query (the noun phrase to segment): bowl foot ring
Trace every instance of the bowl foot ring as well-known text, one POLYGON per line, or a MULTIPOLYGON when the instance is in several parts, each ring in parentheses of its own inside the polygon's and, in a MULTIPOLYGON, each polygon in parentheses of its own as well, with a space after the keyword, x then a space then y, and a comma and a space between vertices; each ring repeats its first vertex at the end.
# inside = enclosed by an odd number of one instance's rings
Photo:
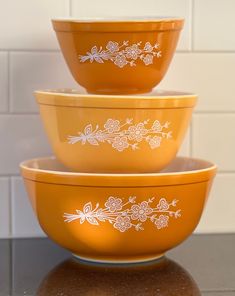
POLYGON ((120 264, 137 264, 146 263, 154 261, 162 260, 164 258, 165 254, 164 253, 156 256, 144 258, 143 259, 139 259, 121 260, 114 260, 98 259, 86 257, 80 256, 81 255, 72 254, 76 260, 84 262, 84 263, 103 264, 115 265, 120 264))

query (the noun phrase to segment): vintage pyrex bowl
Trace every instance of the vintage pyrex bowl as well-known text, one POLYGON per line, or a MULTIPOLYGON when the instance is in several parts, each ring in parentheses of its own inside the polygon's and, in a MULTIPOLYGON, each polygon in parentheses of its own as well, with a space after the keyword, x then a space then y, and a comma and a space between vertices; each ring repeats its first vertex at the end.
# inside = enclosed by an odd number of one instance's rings
POLYGON ((39 91, 35 93, 40 109, 40 113, 50 142, 56 156, 66 167, 82 172, 116 172, 133 173, 148 172, 155 172, 160 170, 173 160, 181 144, 190 121, 192 112, 197 99, 196 95, 179 92, 157 92, 146 95, 121 96, 80 94, 72 91, 39 91))
POLYGON ((132 19, 128 18, 126 19, 115 19, 111 20, 99 19, 85 19, 75 20, 69 19, 56 19, 52 20, 53 25, 61 49, 68 66, 75 80, 90 93, 107 94, 118 94, 143 93, 148 92, 160 82, 166 73, 175 51, 184 20, 180 18, 140 18, 132 19))
POLYGON ((38 296, 57 296, 62 295, 66 296, 70 295, 93 296, 167 296, 201 296, 199 288, 190 274, 181 266, 175 262, 166 258, 162 258, 164 259, 151 262, 145 264, 113 266, 102 265, 86 264, 73 259, 69 259, 61 263, 48 273, 41 283, 36 294, 38 296))
POLYGON ((67 249, 77 257, 92 261, 120 263, 125 262, 134 262, 150 260, 163 256, 166 252, 186 239, 193 231, 197 225, 203 211, 216 169, 215 165, 206 161, 189 158, 176 158, 169 167, 160 173, 144 174, 95 174, 68 172, 56 159, 50 158, 28 160, 21 164, 21 170, 29 197, 41 227, 49 237, 61 246, 67 249))

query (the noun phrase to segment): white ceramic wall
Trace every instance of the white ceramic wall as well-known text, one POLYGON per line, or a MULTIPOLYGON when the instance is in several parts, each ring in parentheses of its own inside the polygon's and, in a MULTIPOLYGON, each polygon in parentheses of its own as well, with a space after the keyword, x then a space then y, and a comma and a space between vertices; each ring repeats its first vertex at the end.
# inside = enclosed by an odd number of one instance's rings
POLYGON ((37 113, 37 108, 32 94, 33 90, 41 88, 66 87, 77 87, 66 67, 58 47, 50 22, 50 17, 65 16, 83 17, 94 16, 157 15, 183 16, 187 21, 175 56, 168 74, 159 87, 169 89, 192 91, 200 94, 200 102, 194 115, 191 127, 180 153, 186 155, 201 157, 215 161, 219 166, 219 171, 207 207, 200 224, 196 232, 235 232, 235 226, 235 74, 235 0, 121 0, 117 1, 103 0, 0 0, 0 185, 0 237, 20 237, 39 236, 43 235, 34 217, 25 193, 21 178, 19 176, 18 164, 22 160, 33 157, 47 155, 51 153, 37 113))

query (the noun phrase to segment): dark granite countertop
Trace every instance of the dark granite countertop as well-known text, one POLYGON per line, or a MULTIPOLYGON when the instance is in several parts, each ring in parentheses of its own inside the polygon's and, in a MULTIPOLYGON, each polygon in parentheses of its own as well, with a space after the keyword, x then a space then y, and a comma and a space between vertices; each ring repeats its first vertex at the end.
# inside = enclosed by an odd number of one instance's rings
POLYGON ((122 266, 112 267, 114 266, 84 264, 72 258, 70 254, 47 239, 26 239, 0 240, 0 296, 12 295, 17 296, 33 295, 44 296, 74 296, 78 295, 87 296, 126 296, 130 295, 137 296, 190 296, 235 296, 235 234, 225 234, 221 235, 193 235, 184 243, 167 254, 168 258, 142 265, 122 266))

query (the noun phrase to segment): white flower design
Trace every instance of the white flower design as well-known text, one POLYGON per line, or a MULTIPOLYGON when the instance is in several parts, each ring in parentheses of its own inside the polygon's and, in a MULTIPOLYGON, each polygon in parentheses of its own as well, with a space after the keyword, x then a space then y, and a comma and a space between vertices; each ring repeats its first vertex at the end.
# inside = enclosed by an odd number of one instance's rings
POLYGON ((160 147, 162 139, 162 138, 158 136, 156 136, 152 137, 149 141, 149 144, 151 148, 152 149, 156 149, 154 148, 160 147))
POLYGON ((157 228, 157 229, 161 229, 169 226, 168 225, 169 216, 165 215, 160 215, 159 218, 156 219, 155 224, 157 228))
POLYGON ((131 222, 129 217, 126 217, 118 216, 115 221, 114 226, 113 224, 114 228, 115 228, 121 232, 124 232, 130 228, 132 227, 131 222))
POLYGON ((109 52, 113 53, 119 50, 119 47, 117 42, 109 41, 107 45, 106 44, 106 48, 110 51, 109 52))
POLYGON ((122 209, 122 200, 119 198, 117 198, 110 196, 108 200, 105 204, 106 208, 108 208, 110 212, 113 212, 118 211, 122 209))
POLYGON ((148 52, 152 52, 153 48, 154 48, 151 44, 150 42, 146 42, 144 48, 145 51, 148 52))
POLYGON ((136 61, 138 60, 143 62, 147 66, 153 64, 155 58, 159 59, 162 55, 162 53, 159 49, 159 44, 152 45, 149 41, 145 43, 144 47, 141 48, 142 41, 133 44, 129 44, 129 41, 123 41, 121 45, 115 41, 108 41, 108 42, 104 49, 101 45, 99 48, 97 46, 93 46, 90 51, 91 52, 87 51, 86 55, 79 55, 79 61, 82 63, 89 61, 91 63, 96 62, 101 64, 108 60, 112 62, 121 69, 127 65, 132 66, 136 66, 136 61))
POLYGON ((150 148, 153 149, 160 147, 162 140, 166 140, 172 137, 171 131, 166 132, 165 130, 169 128, 169 122, 162 124, 157 120, 152 124, 147 120, 135 124, 131 118, 126 119, 124 123, 122 123, 118 120, 109 118, 104 124, 104 129, 100 129, 97 124, 94 129, 91 124, 86 125, 83 132, 78 132, 78 135, 68 136, 68 144, 75 144, 79 142, 83 145, 87 143, 94 146, 98 146, 102 143, 107 143, 119 152, 121 152, 130 147, 133 150, 139 149, 139 143, 143 141, 149 144, 150 148), (148 127, 146 126, 151 125, 148 127))
POLYGON ((131 207, 132 213, 131 218, 134 220, 140 220, 141 222, 145 222, 147 220, 149 213, 150 215, 153 211, 153 209, 149 207, 149 206, 148 202, 144 201, 138 205, 134 205, 131 207))
POLYGON ((128 128, 129 134, 128 138, 131 140, 136 140, 137 142, 141 142, 143 138, 143 136, 147 134, 148 132, 148 130, 146 129, 144 124, 142 123, 140 123, 134 126, 131 126, 128 128))
POLYGON ((111 133, 116 132, 120 130, 120 124, 119 120, 108 119, 104 125, 104 128, 109 132, 107 133, 111 133))
POLYGON ((168 210, 169 209, 169 205, 165 198, 161 198, 159 201, 158 206, 157 204, 157 209, 162 210, 168 210))
POLYGON ((148 65, 153 64, 153 55, 149 54, 147 54, 147 55, 143 57, 143 61, 145 65, 148 65))
POLYGON ((127 139, 127 137, 121 137, 117 136, 119 137, 115 137, 113 143, 112 142, 112 147, 119 151, 120 152, 121 152, 126 149, 127 149, 129 145, 127 139))
POLYGON ((142 54, 142 50, 140 49, 139 48, 139 44, 133 44, 132 46, 128 47, 127 46, 125 50, 126 56, 126 57, 132 59, 136 60, 138 57, 141 52, 142 54))
POLYGON ((163 127, 162 127, 161 123, 157 120, 155 120, 152 126, 152 129, 156 131, 161 132, 163 127))
POLYGON ((65 222, 69 223, 78 220, 82 225, 85 221, 93 225, 100 226, 99 222, 108 222, 113 225, 114 228, 121 232, 124 232, 133 227, 137 231, 144 230, 141 224, 148 220, 154 224, 158 230, 160 229, 168 227, 170 217, 176 219, 181 217, 181 210, 179 209, 175 211, 170 208, 176 207, 178 201, 175 198, 172 202, 168 202, 164 197, 160 199, 156 206, 150 206, 154 201, 154 197, 150 198, 146 201, 141 201, 140 203, 136 203, 136 197, 131 195, 125 203, 122 198, 110 196, 104 204, 105 208, 100 207, 98 202, 93 210, 91 202, 87 202, 84 206, 82 211, 77 209, 75 214, 64 213, 63 217, 65 222))
POLYGON ((120 68, 122 68, 128 63, 125 56, 123 55, 117 55, 114 61, 114 64, 118 66, 120 68))

